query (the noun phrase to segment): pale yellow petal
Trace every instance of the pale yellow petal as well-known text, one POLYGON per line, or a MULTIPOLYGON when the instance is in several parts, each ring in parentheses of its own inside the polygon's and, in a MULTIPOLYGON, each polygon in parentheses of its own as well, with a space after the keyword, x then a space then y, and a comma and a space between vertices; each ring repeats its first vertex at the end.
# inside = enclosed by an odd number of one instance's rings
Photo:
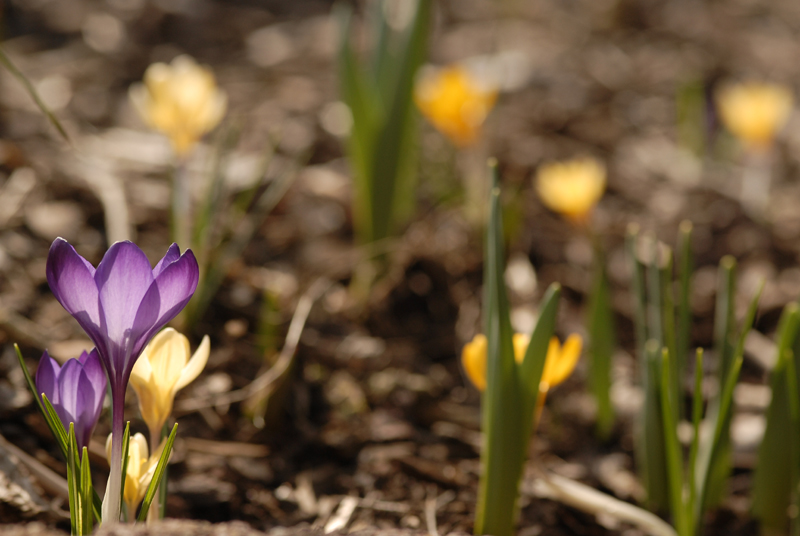
POLYGON ((756 149, 766 148, 772 143, 778 132, 787 122, 793 107, 793 96, 790 88, 776 84, 750 82, 724 86, 716 95, 717 107, 724 126, 744 143, 756 149))
POLYGON ((540 166, 538 171, 536 184, 537 192, 545 205, 552 210, 577 221, 583 221, 602 196, 605 190, 606 182, 606 171, 602 163, 594 159, 587 158, 563 162, 556 162, 540 166))
POLYGON ((477 334, 471 342, 465 345, 462 351, 462 364, 467 375, 470 380, 477 389, 481 391, 485 390, 486 385, 487 348, 488 346, 486 337, 482 334, 477 334))
POLYGON ((139 403, 139 408, 143 419, 151 431, 161 430, 171 410, 172 406, 171 401, 167 406, 162 402, 165 397, 161 394, 162 393, 152 377, 150 381, 144 384, 131 384, 137 396, 139 403))
POLYGON ((153 376, 161 391, 165 393, 171 392, 179 378, 189 358, 190 348, 188 339, 183 335, 172 328, 166 328, 156 335, 148 345, 145 351, 153 369, 153 376))
POLYGON ((130 89, 130 97, 136 109, 150 127, 167 135, 176 153, 183 156, 195 145, 201 136, 215 127, 223 117, 227 104, 226 96, 217 88, 214 74, 209 68, 200 66, 190 56, 177 56, 170 64, 156 63, 147 68, 144 77, 144 87, 136 85, 130 89))
POLYGON ((131 437, 130 441, 130 445, 136 445, 140 458, 140 463, 144 463, 147 459, 149 455, 148 443, 145 437, 142 433, 136 433, 131 437))
POLYGON ((202 340, 200 345, 182 371, 178 379, 173 388, 173 394, 187 385, 197 378, 204 369, 207 363, 210 352, 210 339, 206 334, 202 340))
POLYGON ((145 349, 135 363, 131 373, 130 380, 131 385, 135 388, 137 384, 140 385, 145 385, 150 381, 153 371, 145 349))
POLYGON ((142 473, 143 465, 147 460, 147 444, 145 438, 140 432, 130 437, 128 452, 127 472, 125 481, 124 500, 129 505, 129 509, 134 510, 138 504, 139 488, 139 481, 142 473))
POLYGON ((167 438, 163 438, 156 450, 143 465, 138 481, 138 487, 137 504, 142 501, 153 477, 159 460, 165 447, 167 438))
POLYGON ((159 62, 150 65, 145 72, 144 78, 144 82, 149 92, 156 98, 161 97, 167 89, 172 78, 172 69, 166 64, 159 62))
POLYGON ((112 434, 109 434, 106 441, 105 446, 106 454, 108 462, 111 463, 112 440, 112 434))

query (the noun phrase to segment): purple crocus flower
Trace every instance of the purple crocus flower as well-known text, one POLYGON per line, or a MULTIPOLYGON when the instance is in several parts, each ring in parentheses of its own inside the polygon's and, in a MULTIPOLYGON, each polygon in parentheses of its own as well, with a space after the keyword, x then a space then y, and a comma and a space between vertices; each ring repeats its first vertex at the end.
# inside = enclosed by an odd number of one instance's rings
POLYGON ((95 344, 109 377, 112 389, 125 387, 135 361, 151 338, 183 309, 195 291, 199 276, 198 264, 190 249, 181 256, 177 244, 170 246, 164 258, 153 268, 139 247, 129 241, 113 243, 96 269, 87 261, 64 239, 58 237, 51 246, 47 261, 47 280, 54 295, 64 307, 80 324, 95 344))
POLYGON ((36 372, 35 381, 38 395, 45 394, 58 415, 65 430, 69 432, 69 423, 73 423, 79 452, 88 444, 100 414, 105 396, 107 384, 107 379, 97 352, 94 348, 89 354, 85 350, 79 358, 69 360, 62 366, 45 351, 40 361, 36 372))
MULTIPOLYGON (((177 244, 173 244, 154 269, 139 247, 128 241, 113 243, 95 270, 65 239, 57 238, 50 247, 46 266, 47 279, 52 292, 65 309, 75 318, 94 343, 107 374, 111 389, 112 403, 112 432, 115 439, 123 436, 124 421, 123 417, 125 392, 134 363, 152 337, 184 308, 192 296, 198 284, 199 268, 196 259, 189 249, 182 256, 177 244)), ((119 490, 121 482, 122 448, 121 442, 113 442, 109 491, 104 504, 103 521, 119 521, 119 490)))

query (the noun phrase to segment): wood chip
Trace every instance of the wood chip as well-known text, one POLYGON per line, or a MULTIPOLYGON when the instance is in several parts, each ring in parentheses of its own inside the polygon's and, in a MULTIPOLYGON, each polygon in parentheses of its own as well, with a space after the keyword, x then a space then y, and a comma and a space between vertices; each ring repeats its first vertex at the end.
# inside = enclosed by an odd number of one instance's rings
POLYGON ((359 503, 358 497, 348 496, 342 499, 336 512, 332 518, 325 524, 324 533, 327 534, 345 528, 349 522, 351 517, 359 503))
POLYGON ((191 451, 226 457, 236 457, 259 458, 268 456, 270 451, 268 447, 264 445, 236 442, 224 442, 207 440, 195 438, 186 438, 185 441, 186 448, 191 451))

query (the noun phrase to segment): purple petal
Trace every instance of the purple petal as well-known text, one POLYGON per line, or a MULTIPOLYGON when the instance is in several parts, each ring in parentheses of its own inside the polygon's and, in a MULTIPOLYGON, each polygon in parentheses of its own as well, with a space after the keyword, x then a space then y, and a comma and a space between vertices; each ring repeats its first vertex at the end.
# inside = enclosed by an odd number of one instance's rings
POLYGON ((58 388, 60 400, 60 406, 63 410, 71 418, 65 420, 62 416, 62 420, 67 428, 70 420, 75 421, 80 414, 82 409, 80 405, 83 399, 82 389, 79 388, 83 368, 77 359, 69 359, 62 368, 58 381, 58 388))
POLYGON ((180 259, 180 250, 177 244, 173 243, 168 249, 168 250, 164 257, 160 260, 152 271, 154 278, 157 278, 164 269, 164 268, 180 259))
POLYGON ((186 305, 191 298, 197 286, 199 278, 199 268, 196 260, 191 250, 187 250, 177 261, 165 267, 156 279, 142 302, 132 333, 142 332, 142 337, 135 343, 133 355, 138 355, 152 336, 178 314, 186 305), (155 319, 152 318, 155 310, 155 319))
POLYGON ((199 267, 192 250, 187 251, 175 262, 164 268, 155 280, 161 300, 158 322, 163 325, 167 323, 179 313, 192 297, 197 287, 199 279, 199 267))
POLYGON ((92 423, 96 423, 102 410, 108 383, 106 374, 102 366, 97 349, 93 349, 88 355, 83 368, 83 372, 88 379, 92 387, 94 397, 93 402, 93 406, 90 411, 92 423))
POLYGON ((78 254, 72 246, 62 238, 57 238, 51 246, 47 260, 46 273, 49 286, 57 299, 64 307, 79 323, 96 344, 102 335, 97 285, 94 280, 95 271, 91 264, 78 254))
POLYGON ((106 374, 102 366, 97 349, 92 349, 91 353, 85 354, 85 360, 83 354, 81 359, 83 366, 83 370, 92 384, 94 392, 105 394, 107 387, 107 379, 106 374))
POLYGON ((35 384, 39 398, 43 392, 54 405, 59 403, 59 398, 57 386, 61 368, 57 361, 49 356, 48 352, 45 350, 38 365, 35 377, 35 384))
MULTIPOLYGON (((113 244, 106 254, 96 270, 95 279, 99 294, 100 305, 105 323, 106 336, 109 346, 115 346, 124 356, 134 341, 130 330, 134 323, 143 298, 153 281, 152 269, 146 256, 135 244, 126 241, 113 244)), ((100 348, 101 354, 106 350, 114 354, 119 353, 110 348, 100 348)), ((104 355, 108 359, 120 359, 111 355, 104 355)), ((118 362, 114 362, 115 368, 122 365, 118 362)))
POLYGON ((76 439, 78 444, 79 450, 88 443, 97 420, 93 419, 95 402, 97 397, 94 391, 92 383, 83 370, 79 376, 78 384, 75 387, 78 393, 76 409, 74 417, 76 439))

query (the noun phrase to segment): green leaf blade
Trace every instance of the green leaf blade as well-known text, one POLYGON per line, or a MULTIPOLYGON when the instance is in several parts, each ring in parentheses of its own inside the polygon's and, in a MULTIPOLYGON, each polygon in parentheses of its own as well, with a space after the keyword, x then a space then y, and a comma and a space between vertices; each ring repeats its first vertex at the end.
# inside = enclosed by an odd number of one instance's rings
POLYGON ((94 491, 91 478, 91 471, 88 452, 88 448, 84 446, 81 453, 80 478, 80 486, 81 492, 80 496, 81 514, 81 522, 83 534, 91 534, 93 527, 93 507, 94 491))
POLYGON ((779 532, 785 532, 788 528, 786 511, 790 503, 793 475, 785 469, 794 463, 792 443, 794 436, 790 436, 790 441, 786 441, 786 430, 796 430, 793 416, 789 384, 790 380, 790 364, 794 359, 793 347, 797 338, 800 321, 800 308, 797 303, 791 303, 785 307, 780 320, 777 332, 776 363, 770 375, 771 401, 766 413, 766 426, 763 438, 758 450, 758 462, 754 471, 752 512, 759 519, 763 527, 779 532))
POLYGON ((482 398, 482 428, 486 442, 481 454, 483 470, 479 486, 479 495, 474 529, 476 534, 492 534, 496 536, 511 536, 513 532, 514 517, 524 454, 523 449, 528 445, 523 436, 522 409, 519 403, 521 397, 514 354, 507 296, 503 277, 504 271, 504 251, 500 199, 499 179, 495 161, 489 165, 493 175, 493 186, 490 196, 489 223, 487 227, 484 276, 485 332, 488 341, 487 356, 487 386, 482 398))
POLYGON ((75 461, 75 457, 77 448, 74 430, 74 424, 70 422, 70 427, 67 442, 68 447, 67 468, 67 476, 70 516, 71 534, 75 536, 79 536, 83 535, 82 524, 82 518, 79 511, 80 489, 80 484, 75 461))
POLYGON ((140 512, 138 517, 138 521, 146 521, 147 514, 155 496, 157 490, 165 473, 166 468, 176 436, 178 425, 179 424, 175 423, 165 445, 156 467, 155 471, 146 491, 140 512))

